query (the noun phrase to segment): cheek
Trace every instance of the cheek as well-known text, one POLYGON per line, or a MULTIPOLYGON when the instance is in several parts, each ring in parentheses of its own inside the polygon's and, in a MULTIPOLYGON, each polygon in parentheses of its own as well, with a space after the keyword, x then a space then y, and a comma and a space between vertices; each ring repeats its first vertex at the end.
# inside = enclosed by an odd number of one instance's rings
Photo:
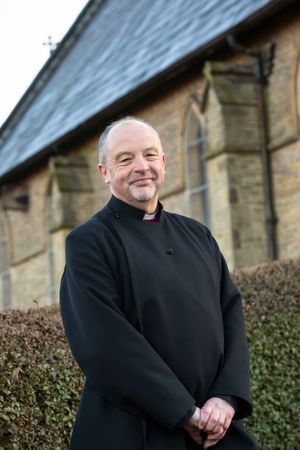
POLYGON ((159 164, 156 168, 155 171, 158 175, 159 174, 160 177, 163 178, 165 173, 165 169, 163 165, 159 164))
POLYGON ((116 170, 114 173, 111 174, 111 182, 116 185, 118 185, 122 184, 127 181, 129 174, 128 170, 124 170, 124 168, 116 170))

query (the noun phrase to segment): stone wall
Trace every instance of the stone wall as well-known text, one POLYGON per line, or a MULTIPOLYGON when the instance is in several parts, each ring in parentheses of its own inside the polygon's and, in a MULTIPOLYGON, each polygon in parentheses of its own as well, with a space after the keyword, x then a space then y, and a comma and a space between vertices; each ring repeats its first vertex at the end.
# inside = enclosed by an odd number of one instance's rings
POLYGON ((276 150, 272 154, 272 158, 274 185, 275 208, 278 220, 277 229, 277 239, 279 252, 278 257, 282 259, 295 257, 299 257, 300 253, 300 141, 294 143, 276 150))
POLYGON ((11 307, 16 307, 27 308, 33 306, 42 306, 51 304, 50 282, 49 273, 50 269, 49 262, 49 256, 45 250, 17 264, 11 266, 11 307))
MULTIPOLYGON (((167 161, 166 183, 161 193, 161 198, 166 210, 187 215, 187 201, 183 139, 185 118, 192 99, 197 102, 204 119, 207 136, 207 167, 208 173, 211 228, 231 268, 253 265, 267 260, 267 246, 264 185, 261 154, 261 126, 257 99, 258 93, 251 67, 252 61, 244 55, 221 52, 212 56, 219 63, 208 65, 204 74, 201 60, 199 67, 177 77, 116 116, 112 120, 128 114, 135 115, 149 121, 160 133, 167 161)), ((56 171, 47 163, 41 168, 28 171, 21 180, 2 190, 1 199, 0 242, 4 242, 9 271, 4 260, 4 243, 1 247, 0 284, 0 296, 9 286, 11 307, 22 307, 49 304, 58 300, 59 283, 64 264, 64 240, 70 229, 101 208, 107 201, 110 195, 97 170, 97 141, 104 124, 99 122, 99 131, 91 134, 79 144, 75 143, 65 154, 67 166, 80 157, 84 159, 87 168, 77 175, 78 185, 67 185, 59 178, 63 172, 56 171)), ((300 6, 293 13, 289 11, 275 18, 255 33, 245 37, 244 44, 253 48, 270 43, 276 43, 274 65, 266 92, 270 138, 269 147, 271 154, 277 229, 278 254, 281 259, 300 255, 299 223, 300 219, 300 152, 299 129, 300 82, 299 69, 300 39, 300 6)), ((6 306, 5 300, 0 298, 0 307, 6 306)))
MULTIPOLYGON (((26 191, 28 195, 28 207, 24 208, 16 209, 8 207, 5 212, 9 226, 10 260, 11 264, 16 265, 20 262, 32 257, 45 249, 45 203, 48 179, 49 175, 46 167, 44 169, 37 171, 29 176, 25 176, 22 181, 22 185, 26 187, 26 191)), ((15 183, 10 189, 10 195, 18 194, 18 183, 15 183)))

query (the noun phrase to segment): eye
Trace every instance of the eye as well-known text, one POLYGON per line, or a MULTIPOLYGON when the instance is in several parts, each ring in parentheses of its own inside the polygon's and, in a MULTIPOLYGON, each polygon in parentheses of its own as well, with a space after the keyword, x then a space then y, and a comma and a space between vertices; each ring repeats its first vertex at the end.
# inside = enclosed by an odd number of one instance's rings
POLYGON ((119 164, 123 165, 130 164, 130 163, 132 160, 132 158, 128 156, 123 156, 125 157, 121 157, 119 160, 119 164))
POLYGON ((157 159, 158 156, 157 153, 153 152, 148 152, 145 154, 145 158, 148 160, 153 160, 157 159))

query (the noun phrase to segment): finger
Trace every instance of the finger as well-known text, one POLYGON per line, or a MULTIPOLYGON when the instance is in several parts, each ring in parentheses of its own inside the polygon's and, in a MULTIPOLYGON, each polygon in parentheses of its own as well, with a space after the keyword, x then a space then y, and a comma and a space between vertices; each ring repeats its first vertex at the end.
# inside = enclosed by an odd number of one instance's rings
POLYGON ((203 444, 204 440, 200 430, 199 429, 195 429, 188 432, 188 433, 193 440, 198 444, 203 444))
POLYGON ((225 428, 225 424, 226 418, 224 413, 222 412, 220 412, 218 421, 217 422, 214 427, 210 430, 210 433, 216 433, 223 432, 223 431, 225 428))
POLYGON ((205 406, 201 409, 200 410, 200 414, 199 425, 198 425, 200 429, 205 429, 208 422, 210 416, 213 410, 214 409, 210 406, 205 406))
POLYGON ((207 435, 207 439, 210 441, 211 440, 215 440, 215 439, 219 440, 223 438, 227 430, 225 430, 222 428, 221 430, 215 433, 210 433, 207 435))
POLYGON ((223 431, 218 433, 216 433, 208 434, 207 438, 205 441, 203 445, 204 448, 208 448, 216 444, 225 436, 226 432, 226 430, 223 431))
POLYGON ((229 427, 231 423, 231 419, 227 418, 223 412, 220 412, 220 416, 219 419, 214 428, 209 431, 210 430, 206 430, 211 434, 213 433, 222 434, 224 430, 226 432, 229 427))
POLYGON ((220 417, 220 413, 218 409, 214 409, 211 413, 204 429, 205 431, 209 432, 209 433, 213 431, 217 432, 220 430, 219 421, 220 417))
POLYGON ((229 427, 231 423, 232 419, 232 418, 225 417, 224 424, 224 428, 227 430, 229 427))
POLYGON ((219 439, 215 439, 217 440, 209 440, 211 441, 206 440, 203 445, 203 448, 206 449, 214 445, 216 445, 219 441, 219 439))
POLYGON ((218 438, 219 440, 223 439, 224 435, 225 436, 227 430, 224 430, 222 434, 221 435, 220 434, 218 438))
POLYGON ((204 439, 203 438, 201 435, 196 435, 198 436, 191 435, 192 440, 198 444, 199 445, 203 444, 204 439))
POLYGON ((203 444, 203 448, 205 449, 217 444, 220 440, 222 438, 213 437, 210 435, 209 434, 207 438, 203 444))

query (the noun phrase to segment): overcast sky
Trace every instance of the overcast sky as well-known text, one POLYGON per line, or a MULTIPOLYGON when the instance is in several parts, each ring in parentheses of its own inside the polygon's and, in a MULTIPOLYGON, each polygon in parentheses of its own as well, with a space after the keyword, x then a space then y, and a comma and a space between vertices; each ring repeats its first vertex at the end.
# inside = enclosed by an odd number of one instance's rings
POLYGON ((48 41, 48 36, 52 37, 53 42, 59 42, 68 30, 78 15, 89 0, 0 0, 0 62, 1 66, 0 73, 0 126, 6 119, 39 71, 49 56, 49 47, 42 44, 48 41))

